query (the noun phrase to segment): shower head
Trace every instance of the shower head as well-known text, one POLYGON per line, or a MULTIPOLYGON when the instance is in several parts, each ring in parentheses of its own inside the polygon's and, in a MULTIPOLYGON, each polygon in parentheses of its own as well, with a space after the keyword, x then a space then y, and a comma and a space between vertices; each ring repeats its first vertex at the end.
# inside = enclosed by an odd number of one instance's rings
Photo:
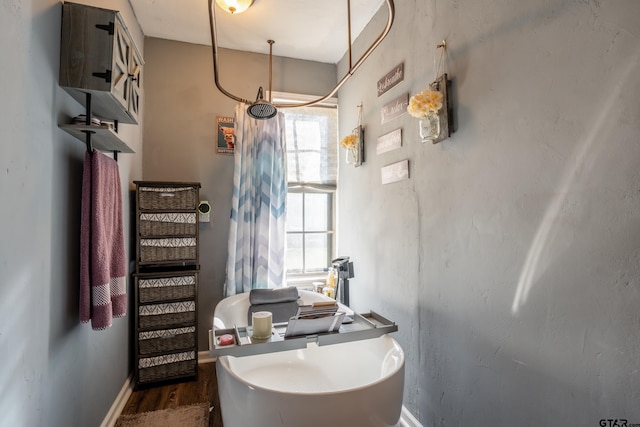
POLYGON ((261 86, 258 91, 258 94, 255 102, 250 105, 247 110, 247 114, 251 117, 255 119, 261 120, 273 118, 277 114, 277 110, 275 106, 271 103, 264 100, 263 92, 263 88, 261 86))
POLYGON ((277 113, 276 107, 272 104, 266 101, 262 100, 263 101, 257 101, 249 106, 247 112, 250 117, 261 120, 273 118, 277 113))
POLYGON ((270 102, 271 100, 272 67, 273 45, 275 42, 272 40, 267 40, 270 47, 269 56, 269 101, 264 100, 263 88, 259 87, 258 93, 255 102, 248 107, 247 112, 249 116, 255 119, 261 120, 273 118, 277 113, 276 107, 270 102))

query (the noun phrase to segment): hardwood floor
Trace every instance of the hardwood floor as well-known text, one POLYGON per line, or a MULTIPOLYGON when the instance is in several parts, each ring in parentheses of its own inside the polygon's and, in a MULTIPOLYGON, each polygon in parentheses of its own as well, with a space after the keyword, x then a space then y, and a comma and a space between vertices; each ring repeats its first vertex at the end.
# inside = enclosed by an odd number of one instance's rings
POLYGON ((217 382, 215 370, 215 362, 198 364, 198 379, 194 381, 151 387, 134 391, 129 398, 121 414, 133 414, 157 410, 172 408, 179 406, 207 402, 213 407, 210 413, 209 427, 223 427, 217 388, 217 382))

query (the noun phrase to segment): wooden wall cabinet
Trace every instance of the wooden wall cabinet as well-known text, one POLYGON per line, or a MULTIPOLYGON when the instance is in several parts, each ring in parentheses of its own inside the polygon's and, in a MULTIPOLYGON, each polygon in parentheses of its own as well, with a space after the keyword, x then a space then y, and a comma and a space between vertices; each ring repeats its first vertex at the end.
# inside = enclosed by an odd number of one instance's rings
POLYGON ((144 62, 123 21, 119 12, 75 3, 64 2, 63 11, 59 84, 79 102, 84 105, 87 92, 92 95, 92 106, 94 114, 100 118, 116 120, 122 123, 137 124, 140 103, 141 73, 144 62))
POLYGON ((86 143, 89 150, 95 148, 102 151, 133 153, 134 151, 118 135, 118 123, 137 124, 141 97, 141 85, 142 69, 144 62, 129 33, 119 12, 65 1, 62 8, 61 49, 60 54, 59 85, 86 108, 87 121, 83 124, 59 124, 60 128, 86 143), (94 116, 114 124, 93 125, 90 119, 94 116))
POLYGON ((136 189, 136 257, 135 292, 135 369, 137 385, 170 380, 193 378, 197 377, 197 291, 199 264, 199 238, 198 225, 199 183, 187 183, 144 181, 135 181, 136 189))

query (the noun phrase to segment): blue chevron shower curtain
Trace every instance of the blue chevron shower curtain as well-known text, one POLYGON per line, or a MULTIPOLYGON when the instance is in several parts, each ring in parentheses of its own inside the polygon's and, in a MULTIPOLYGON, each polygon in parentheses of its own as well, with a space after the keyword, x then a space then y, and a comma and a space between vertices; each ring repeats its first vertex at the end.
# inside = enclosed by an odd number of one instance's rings
POLYGON ((265 120, 256 120, 247 115, 247 104, 238 104, 235 113, 235 131, 236 139, 234 163, 234 181, 224 296, 228 296, 258 288, 271 288, 283 286, 285 280, 285 209, 287 193, 287 178, 284 115, 279 112, 274 118, 265 120))

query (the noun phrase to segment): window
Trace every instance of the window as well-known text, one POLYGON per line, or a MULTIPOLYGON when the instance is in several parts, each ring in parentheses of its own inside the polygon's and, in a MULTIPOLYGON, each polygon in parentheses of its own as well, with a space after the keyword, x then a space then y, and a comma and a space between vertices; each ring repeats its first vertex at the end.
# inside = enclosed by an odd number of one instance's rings
POLYGON ((310 107, 288 108, 282 110, 285 116, 287 151, 288 183, 287 214, 286 232, 287 236, 287 275, 290 281, 320 274, 327 271, 334 253, 335 194, 337 179, 338 136, 337 131, 337 107, 310 107))
POLYGON ((287 275, 311 274, 326 271, 332 259, 334 235, 333 228, 333 191, 326 191, 311 189, 290 188, 287 198, 287 275))

